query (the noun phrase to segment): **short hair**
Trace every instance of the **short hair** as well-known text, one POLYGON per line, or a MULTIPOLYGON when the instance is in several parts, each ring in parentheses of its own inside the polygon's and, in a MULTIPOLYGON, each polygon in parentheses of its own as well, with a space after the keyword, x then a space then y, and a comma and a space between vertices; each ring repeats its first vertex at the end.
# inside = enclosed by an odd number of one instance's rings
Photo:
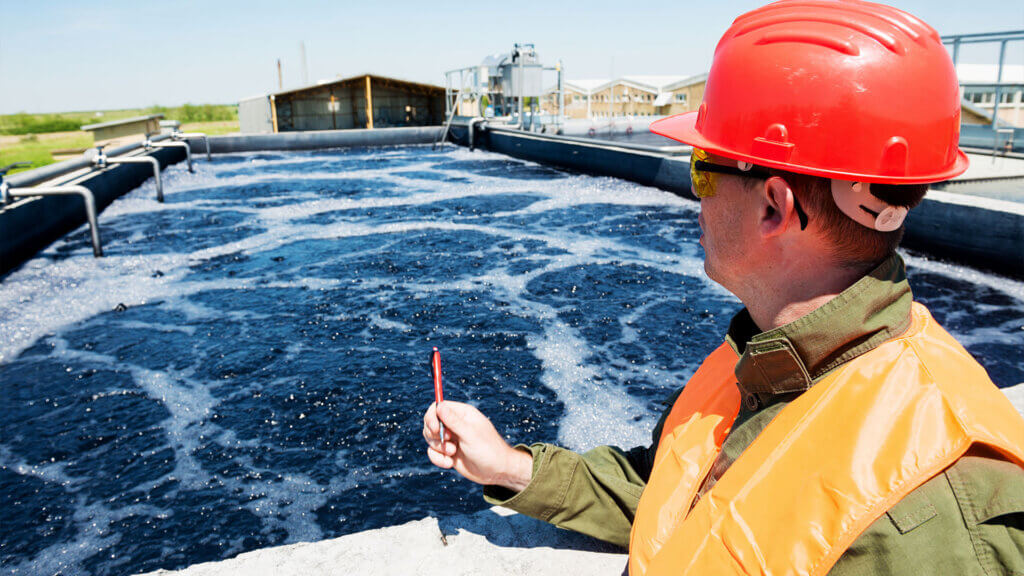
MULTIPOLYGON (((789 184, 801 206, 808 215, 809 230, 817 227, 818 232, 829 242, 831 251, 837 262, 846 269, 869 270, 895 252, 903 236, 904 226, 890 232, 883 232, 863 226, 842 212, 835 203, 832 196, 830 179, 774 169, 769 169, 770 174, 783 178, 789 184)), ((898 185, 876 183, 870 185, 870 193, 891 205, 913 208, 920 203, 928 189, 928 184, 898 185)))

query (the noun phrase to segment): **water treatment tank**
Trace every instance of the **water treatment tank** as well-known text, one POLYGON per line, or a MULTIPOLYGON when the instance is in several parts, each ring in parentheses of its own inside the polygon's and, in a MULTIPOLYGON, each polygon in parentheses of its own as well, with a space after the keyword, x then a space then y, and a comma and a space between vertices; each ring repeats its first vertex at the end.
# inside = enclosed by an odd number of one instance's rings
POLYGON ((539 97, 543 95, 542 77, 543 73, 543 68, 533 44, 515 44, 513 49, 500 64, 502 92, 506 97, 539 97))

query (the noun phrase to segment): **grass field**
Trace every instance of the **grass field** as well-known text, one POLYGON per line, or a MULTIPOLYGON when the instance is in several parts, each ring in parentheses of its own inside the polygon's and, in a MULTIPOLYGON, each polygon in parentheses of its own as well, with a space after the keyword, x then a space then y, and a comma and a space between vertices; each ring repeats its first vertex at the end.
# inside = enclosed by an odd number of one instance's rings
POLYGON ((31 161, 32 167, 10 171, 12 173, 38 167, 55 162, 53 151, 76 150, 91 147, 94 143, 91 133, 79 131, 82 125, 117 120, 155 113, 163 113, 166 120, 176 120, 182 123, 182 130, 188 132, 202 132, 212 136, 239 131, 236 106, 230 105, 186 105, 174 108, 158 107, 105 111, 82 111, 53 114, 22 114, 0 115, 0 167, 16 162, 31 161))
POLYGON ((0 137, 0 166, 5 166, 12 163, 28 161, 32 163, 31 167, 12 170, 11 173, 47 165, 55 161, 52 154, 52 150, 86 148, 93 145, 93 139, 91 134, 82 132, 64 132, 55 134, 0 137))
POLYGON ((168 107, 154 106, 146 108, 100 111, 80 111, 46 114, 28 114, 24 113, 0 115, 0 135, 17 135, 38 134, 78 130, 83 125, 117 120, 151 114, 163 114, 165 120, 176 120, 182 123, 214 122, 237 121, 237 108, 233 105, 204 104, 200 105, 186 104, 178 107, 168 107))

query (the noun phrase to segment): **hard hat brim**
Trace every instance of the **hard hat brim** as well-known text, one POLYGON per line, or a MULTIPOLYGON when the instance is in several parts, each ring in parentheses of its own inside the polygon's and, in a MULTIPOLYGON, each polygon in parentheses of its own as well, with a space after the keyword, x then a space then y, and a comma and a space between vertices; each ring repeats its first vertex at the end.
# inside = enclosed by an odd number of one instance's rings
POLYGON ((945 170, 939 173, 919 176, 887 176, 828 170, 791 163, 761 158, 723 147, 705 138, 696 127, 698 112, 693 111, 667 117, 653 122, 649 127, 650 132, 690 145, 721 156, 766 167, 815 176, 858 182, 907 185, 912 184, 928 184, 946 181, 959 175, 966 171, 969 165, 969 161, 965 153, 958 147, 955 161, 945 170))

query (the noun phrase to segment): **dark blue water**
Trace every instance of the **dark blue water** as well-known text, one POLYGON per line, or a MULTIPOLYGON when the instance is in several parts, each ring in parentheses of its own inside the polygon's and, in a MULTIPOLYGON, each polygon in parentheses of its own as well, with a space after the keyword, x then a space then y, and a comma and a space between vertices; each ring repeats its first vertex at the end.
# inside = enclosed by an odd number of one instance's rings
MULTIPOLYGON (((84 229, 57 244, 0 283, 0 563, 12 574, 120 574, 186 566, 272 545, 326 538, 437 514, 475 511, 485 506, 476 487, 428 465, 421 438, 422 413, 433 397, 427 358, 432 345, 442 348, 447 397, 478 405, 512 441, 553 441, 579 450, 607 442, 628 447, 645 441, 665 399, 721 340, 737 301, 703 277, 694 202, 613 179, 572 175, 486 153, 402 148, 218 157, 191 176, 176 166, 167 172, 167 204, 158 205, 150 183, 118 201, 100 217, 108 258, 93 260, 84 229)), ((1001 386, 1024 381, 1024 284, 910 256, 915 292, 987 367, 1001 386)))

